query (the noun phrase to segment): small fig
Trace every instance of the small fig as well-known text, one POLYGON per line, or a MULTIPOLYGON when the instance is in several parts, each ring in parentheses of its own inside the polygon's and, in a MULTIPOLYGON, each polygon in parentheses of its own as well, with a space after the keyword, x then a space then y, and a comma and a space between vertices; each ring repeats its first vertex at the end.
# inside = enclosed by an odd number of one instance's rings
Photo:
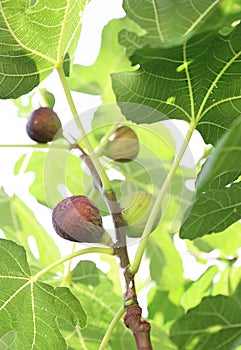
POLYGON ((138 155, 139 149, 139 143, 137 135, 130 127, 126 126, 119 126, 114 133, 113 133, 104 147, 103 151, 104 155, 116 161, 121 162, 128 162, 134 159, 138 155))
MULTIPOLYGON (((146 192, 142 191, 137 191, 136 193, 132 193, 125 196, 121 201, 122 215, 127 224, 126 232, 128 237, 141 237, 142 234, 150 214, 155 201, 155 198, 150 194, 146 192)), ((152 231, 156 228, 161 217, 161 211, 153 224, 152 231)))
POLYGON ((53 94, 46 89, 45 88, 42 88, 38 89, 38 92, 41 97, 41 98, 44 102, 46 107, 48 107, 53 108, 55 104, 55 98, 53 94))
POLYGON ((40 107, 33 112, 27 122, 26 129, 28 136, 33 140, 40 143, 46 143, 52 141, 54 137, 61 127, 62 127, 61 122, 57 114, 51 108, 47 107, 40 107))
POLYGON ((63 238, 71 241, 85 243, 99 243, 107 245, 112 246, 113 242, 112 242, 111 238, 105 230, 102 225, 102 218, 100 214, 99 210, 95 204, 89 199, 85 196, 80 195, 76 195, 64 199, 60 202, 57 205, 54 209, 52 215, 52 220, 54 228, 57 234, 63 238))

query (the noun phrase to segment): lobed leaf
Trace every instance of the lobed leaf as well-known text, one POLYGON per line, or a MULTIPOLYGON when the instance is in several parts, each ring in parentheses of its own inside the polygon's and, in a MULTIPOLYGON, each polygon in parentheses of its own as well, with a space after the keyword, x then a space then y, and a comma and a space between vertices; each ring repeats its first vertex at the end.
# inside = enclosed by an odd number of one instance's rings
POLYGON ((75 1, 77 0, 56 0, 49 2, 42 0, 31 3, 27 0, 19 0, 17 4, 15 0, 4 0, 0 2, 0 34, 1 38, 0 55, 0 99, 16 98, 32 90, 42 80, 50 74, 52 70, 62 64, 66 52, 72 57, 76 47, 81 27, 81 17, 87 0, 75 1))
POLYGON ((182 45, 171 48, 151 48, 147 46, 135 51, 131 59, 133 65, 138 65, 136 71, 114 74, 112 76, 113 88, 122 112, 127 118, 137 123, 151 123, 168 118, 179 119, 194 123, 206 142, 214 144, 240 115, 241 111, 241 96, 240 92, 241 84, 239 77, 241 66, 241 44, 240 40, 241 26, 239 25, 227 36, 223 36, 214 32, 209 32, 192 38, 182 45))
MULTIPOLYGON (((232 0, 220 1, 206 0, 202 1, 194 0, 187 0, 181 1, 175 0, 170 2, 164 0, 152 1, 145 0, 141 1, 135 0, 125 0, 123 6, 128 16, 137 23, 146 31, 143 40, 151 46, 170 45, 176 45, 182 43, 196 33, 205 32, 209 30, 217 30, 225 26, 230 26, 232 22, 240 18, 241 6, 241 2, 232 0)), ((132 43, 136 41, 131 38, 132 43)))
POLYGON ((187 314, 178 319, 173 325, 170 332, 170 337, 177 345, 179 350, 193 349, 198 350, 210 349, 215 350, 225 350, 236 349, 238 345, 241 345, 241 333, 240 314, 241 310, 240 297, 240 285, 235 294, 229 297, 221 295, 213 297, 206 297, 199 305, 194 308, 189 310, 187 314))
POLYGON ((193 206, 187 211, 180 233, 181 237, 193 239, 211 233, 224 231, 229 226, 241 218, 240 190, 241 190, 239 179, 240 173, 240 166, 241 144, 240 140, 241 126, 241 122, 239 118, 234 124, 231 129, 226 132, 204 164, 199 174, 196 182, 197 186, 197 194, 193 206))
POLYGON ((55 288, 45 283, 38 282, 31 276, 24 249, 20 246, 13 242, 1 239, 0 244, 1 261, 0 266, 0 316, 1 322, 0 337, 5 336, 10 331, 15 332, 15 338, 10 348, 14 350, 33 350, 41 349, 52 350, 57 349, 62 350, 66 350, 66 344, 58 329, 56 318, 62 318, 78 329, 84 327, 86 323, 86 316, 79 302, 73 295, 68 288, 55 288))
POLYGON ((211 189, 204 193, 201 193, 195 200, 191 209, 189 208, 185 215, 186 216, 180 230, 180 234, 181 238, 196 239, 194 238, 200 237, 206 234, 214 233, 224 231, 229 226, 237 221, 241 218, 241 205, 240 201, 241 191, 241 183, 235 183, 229 187, 218 189, 211 189))
POLYGON ((199 192, 204 191, 211 186, 220 188, 234 181, 238 177, 241 172, 240 168, 241 144, 240 136, 241 132, 241 121, 239 118, 234 124, 230 130, 228 130, 217 145, 215 149, 207 160, 204 164, 198 176, 196 184, 197 184, 197 189, 199 192), (223 185, 219 183, 222 176, 226 180, 223 185))

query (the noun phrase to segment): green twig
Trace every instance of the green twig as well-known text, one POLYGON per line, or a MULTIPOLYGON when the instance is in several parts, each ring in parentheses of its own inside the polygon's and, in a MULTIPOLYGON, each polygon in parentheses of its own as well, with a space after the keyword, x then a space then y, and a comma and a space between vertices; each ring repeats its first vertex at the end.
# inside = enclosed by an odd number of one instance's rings
POLYGON ((104 350, 109 340, 111 335, 115 328, 117 324, 120 320, 123 315, 124 315, 125 311, 124 307, 122 306, 116 313, 114 317, 109 325, 109 326, 104 336, 100 345, 99 350, 104 350))
MULTIPOLYGON (((71 282, 71 269, 72 259, 70 259, 68 263, 67 270, 63 280, 63 284, 66 286, 70 286, 71 282)), ((72 247, 72 251, 71 253, 73 254, 75 250, 76 246, 76 242, 74 242, 72 247)))
POLYGON ((93 148, 87 136, 86 135, 84 128, 81 122, 76 108, 69 88, 63 69, 62 65, 60 65, 57 69, 57 71, 61 81, 70 109, 77 126, 81 134, 82 140, 81 139, 82 145, 79 146, 85 145, 84 146, 88 153, 88 154, 92 161, 97 172, 98 172, 102 182, 102 186, 104 191, 110 191, 112 187, 109 179, 104 169, 97 156, 94 152, 93 148))
POLYGON ((131 273, 136 274, 140 266, 141 261, 145 250, 152 227, 157 216, 160 210, 160 206, 174 176, 181 160, 187 148, 192 135, 195 129, 195 124, 190 122, 188 131, 184 141, 180 150, 176 158, 173 163, 173 164, 157 197, 153 207, 150 215, 147 221, 145 228, 143 232, 142 238, 137 249, 133 262, 129 269, 131 273))
POLYGON ((31 280, 35 281, 56 267, 60 265, 69 260, 71 260, 76 257, 82 255, 90 253, 99 253, 103 254, 114 255, 114 251, 112 248, 92 247, 93 248, 88 248, 80 250, 76 252, 74 252, 58 260, 57 260, 45 268, 43 269, 33 276, 32 276, 31 280))

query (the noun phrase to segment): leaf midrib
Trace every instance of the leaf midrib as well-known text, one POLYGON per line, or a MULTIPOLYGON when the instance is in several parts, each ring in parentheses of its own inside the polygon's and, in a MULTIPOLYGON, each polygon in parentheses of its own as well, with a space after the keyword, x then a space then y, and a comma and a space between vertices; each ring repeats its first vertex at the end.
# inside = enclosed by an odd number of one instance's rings
POLYGON ((215 0, 204 12, 200 14, 200 15, 197 19, 197 20, 193 22, 193 23, 187 30, 183 35, 184 37, 190 33, 191 32, 195 30, 195 29, 199 24, 212 9, 221 1, 219 0, 215 0))
MULTIPOLYGON (((212 92, 217 84, 224 74, 233 63, 238 59, 241 54, 241 51, 240 51, 234 55, 225 65, 217 75, 216 77, 209 88, 204 98, 203 99, 198 111, 196 118, 197 125, 202 118, 205 113, 206 113, 205 106, 212 92)), ((229 100, 228 98, 227 101, 229 100)))

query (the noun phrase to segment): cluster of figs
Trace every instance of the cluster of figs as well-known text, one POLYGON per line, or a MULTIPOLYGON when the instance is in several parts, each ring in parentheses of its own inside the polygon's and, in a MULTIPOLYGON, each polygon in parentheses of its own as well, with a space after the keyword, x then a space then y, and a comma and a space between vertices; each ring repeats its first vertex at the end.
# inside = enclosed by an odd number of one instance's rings
MULTIPOLYGON (((108 246, 112 246, 113 242, 110 236, 103 227, 102 218, 99 210, 95 203, 84 195, 75 195, 64 199, 56 205, 52 213, 52 220, 54 228, 58 235, 65 239, 76 242, 87 243, 100 243, 108 246)), ((126 230, 128 237, 139 237, 141 236, 147 220, 152 209, 155 199, 152 195, 144 191, 138 191, 133 194, 127 195, 121 200, 122 215, 127 225, 126 230)), ((26 127, 27 134, 33 140, 39 143, 47 143, 53 141, 56 136, 62 137, 62 126, 59 118, 52 108, 48 107, 41 107, 33 111, 28 120, 26 127)), ((131 127, 124 125, 120 125, 111 136, 103 148, 103 155, 117 162, 129 162, 137 157, 139 150, 139 141, 136 133, 131 127)), ((153 225, 153 229, 156 227, 160 219, 160 216, 153 225)))

